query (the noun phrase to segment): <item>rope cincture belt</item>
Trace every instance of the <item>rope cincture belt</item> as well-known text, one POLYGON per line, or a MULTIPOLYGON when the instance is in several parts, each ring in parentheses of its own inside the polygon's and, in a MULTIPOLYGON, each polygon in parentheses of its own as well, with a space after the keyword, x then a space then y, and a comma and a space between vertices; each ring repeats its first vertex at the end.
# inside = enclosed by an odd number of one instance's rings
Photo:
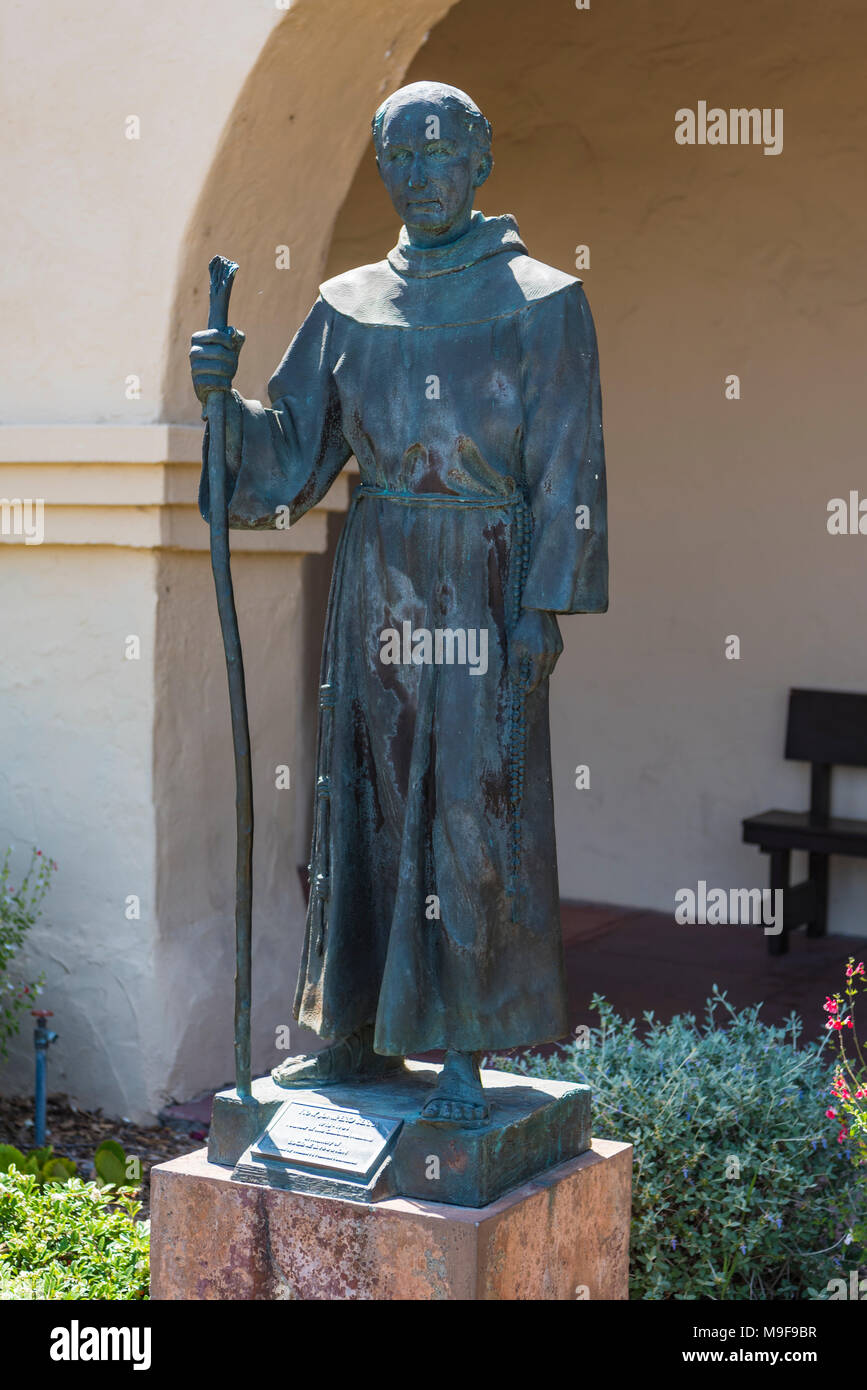
MULTIPOLYGON (((503 495, 473 496, 402 491, 361 483, 356 490, 355 496, 385 499, 406 505, 515 509, 515 538, 512 551, 510 594, 512 611, 510 629, 514 628, 520 615, 523 592, 529 565, 529 553, 532 530, 532 514, 521 489, 515 486, 503 495)), ((511 900, 512 921, 519 922, 521 909, 519 880, 522 854, 522 804, 524 788, 526 743, 525 691, 530 678, 529 659, 524 657, 518 679, 512 681, 509 741, 510 784, 509 795, 512 811, 510 831, 507 895, 511 900)))
POLYGON ((517 489, 501 495, 473 496, 465 496, 443 493, 418 493, 377 487, 362 483, 356 490, 357 495, 387 499, 395 502, 412 505, 443 505, 490 508, 495 507, 516 507, 523 503, 523 498, 517 489))

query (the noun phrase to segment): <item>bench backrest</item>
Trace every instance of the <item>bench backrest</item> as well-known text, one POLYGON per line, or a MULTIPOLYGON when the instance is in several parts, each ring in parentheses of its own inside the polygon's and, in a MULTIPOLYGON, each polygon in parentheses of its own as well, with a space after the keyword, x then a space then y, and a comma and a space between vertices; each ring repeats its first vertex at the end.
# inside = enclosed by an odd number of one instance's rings
POLYGON ((790 691, 785 753, 787 759, 830 765, 867 767, 867 694, 798 688, 790 691))

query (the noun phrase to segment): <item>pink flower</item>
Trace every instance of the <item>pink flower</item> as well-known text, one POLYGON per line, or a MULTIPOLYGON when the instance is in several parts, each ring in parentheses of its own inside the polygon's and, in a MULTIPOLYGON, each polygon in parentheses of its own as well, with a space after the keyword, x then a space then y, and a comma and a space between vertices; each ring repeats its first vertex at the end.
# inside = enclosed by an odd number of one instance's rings
POLYGON ((826 1111, 825 1114, 827 1118, 832 1119, 836 1117, 837 1112, 833 1107, 829 1107, 826 1111))
POLYGON ((829 996, 826 1000, 824 1006, 825 1011, 833 1014, 837 1012, 838 1005, 836 1000, 829 996))

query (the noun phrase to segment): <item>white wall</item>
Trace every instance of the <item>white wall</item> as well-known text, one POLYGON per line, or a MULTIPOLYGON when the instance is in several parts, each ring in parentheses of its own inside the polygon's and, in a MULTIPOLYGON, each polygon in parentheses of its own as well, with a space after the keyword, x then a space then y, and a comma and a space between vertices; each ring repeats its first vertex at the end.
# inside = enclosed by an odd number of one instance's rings
MULTIPOLYGON (((23 966, 46 972, 45 992, 39 1006, 54 1009, 53 1025, 62 1038, 51 1053, 51 1088, 76 1093, 112 1113, 141 1112, 146 1089, 146 1053, 154 1034, 154 998, 151 941, 155 911, 155 850, 152 757, 153 658, 156 610, 154 553, 148 551, 4 546, 1 554, 3 594, 0 617, 2 712, 0 727, 0 843, 15 845, 16 883, 35 845, 59 864, 23 966), (125 660, 125 638, 133 634, 141 638, 141 660, 125 660), (140 920, 127 919, 127 896, 140 898, 140 920)), ((29 1089, 33 1081, 32 1020, 26 1019, 4 1087, 29 1089)))
MULTIPOLYGON (((443 75, 472 94, 494 124, 494 172, 477 199, 485 213, 514 212, 532 254, 583 278, 598 327, 609 476, 612 605, 608 615, 563 619, 566 648, 552 681, 552 733, 562 895, 671 910, 678 887, 767 885, 767 859, 739 842, 741 818, 775 806, 806 809, 809 770, 782 760, 787 694, 790 685, 867 690, 862 633, 867 589, 867 537, 830 537, 826 531, 827 501, 864 485, 862 418, 864 185, 867 121, 862 95, 867 12, 852 2, 816 7, 805 0, 712 7, 676 0, 660 5, 537 6, 531 24, 521 0, 465 0, 435 29, 407 73, 407 81, 443 75), (677 146, 674 112, 698 103, 784 108, 784 152, 770 158, 754 147, 677 146), (726 401, 723 383, 730 372, 741 376, 741 400, 726 401), (590 764, 590 790, 574 789, 576 765, 590 764), (741 660, 724 659, 727 635, 741 636, 741 660), (590 269, 574 270, 577 245, 590 245, 590 269)), ((361 165, 335 228, 327 273, 379 258, 395 238, 394 217, 370 164, 361 165)), ((833 861, 832 930, 867 935, 867 865, 854 859, 833 861)), ((867 773, 840 772, 834 804, 839 813, 867 817, 867 773)))
MULTIPOLYGON (((45 545, 2 544, 4 650, 0 825, 21 850, 39 843, 61 866, 24 965, 47 972, 45 997, 62 1040, 51 1054, 50 1084, 111 1112, 151 1116, 163 1101, 232 1078, 234 816, 228 703, 204 527, 195 510, 197 443, 177 423, 201 426, 186 362, 190 333, 207 321, 207 261, 218 250, 241 262, 232 315, 250 335, 237 385, 257 397, 317 290, 333 221, 366 143, 370 115, 450 1, 368 0, 360 14, 352 0, 300 0, 289 9, 221 0, 117 6, 89 0, 78 7, 12 5, 6 12, 3 177, 6 196, 4 330, 9 350, 0 382, 0 495, 47 499, 45 545), (142 660, 125 663, 121 639, 130 632, 142 637, 142 660), (141 895, 141 918, 127 921, 123 903, 132 892, 141 895), (291 245, 291 272, 275 267, 275 246, 291 245), (140 118, 140 140, 124 138, 130 115, 140 118), (140 396, 126 390, 131 374, 140 378, 140 396)), ((285 535, 236 537, 234 566, 248 674, 258 813, 254 898, 254 1063, 260 1070, 274 1063, 274 1026, 289 1022, 304 918, 297 866, 307 860, 319 643, 328 567, 327 510, 285 535), (279 761, 292 767, 292 792, 276 792, 273 769, 279 761)), ((3 1079, 4 1088, 29 1088, 33 1051, 27 1024, 3 1079)), ((339 485, 325 508, 344 508, 347 488, 339 485)), ((293 1027, 293 1047, 310 1041, 293 1027)))
MULTIPOLYGON (((612 609, 608 616, 564 621, 567 648, 553 683, 554 757, 563 894, 667 908, 680 885, 764 883, 765 861, 739 844, 739 818, 773 803, 802 804, 806 775, 781 761, 785 694, 790 683, 866 688, 862 635, 867 539, 826 535, 826 500, 860 485, 864 116, 861 67, 867 19, 855 3, 692 4, 596 6, 487 0, 299 0, 287 13, 262 0, 34 7, 20 0, 5 11, 5 367, 0 382, 0 462, 23 495, 54 496, 53 537, 43 547, 1 546, 4 635, 0 824, 15 844, 39 843, 61 863, 34 952, 47 971, 62 1040, 52 1057, 52 1082, 109 1111, 151 1115, 163 1097, 225 1080, 232 1060, 228 1021, 233 845, 228 723, 204 540, 194 509, 195 451, 184 435, 152 434, 157 422, 198 423, 185 365, 189 334, 206 320, 206 261, 219 250, 241 261, 232 316, 248 333, 238 387, 257 397, 324 275, 385 253, 397 230, 372 166, 367 123, 380 98, 406 78, 439 77, 469 89, 494 121, 496 170, 479 203, 486 212, 514 211, 535 255, 570 270, 578 242, 592 246, 585 282, 599 327, 611 486, 612 609), (785 153, 675 146, 674 111, 699 100, 785 108, 785 153), (96 493, 74 506, 85 472, 56 479, 45 466, 80 459, 96 493), (122 636, 141 630, 148 653, 139 665, 122 661, 122 636), (119 905, 139 883, 149 916, 130 924, 119 905), (726 373, 742 376, 742 401, 723 400, 726 373), (576 763, 592 766, 591 791, 573 790, 576 763), (722 657, 729 632, 742 637, 740 663, 722 657), (291 245, 292 271, 275 269, 275 246, 291 245), (127 116, 141 117, 141 140, 123 138, 127 116), (124 395, 130 374, 141 377, 140 399, 124 395)), ((309 800, 309 739, 327 531, 321 517, 293 553, 246 550, 237 562, 259 750, 257 1061, 266 1065, 273 1025, 286 1020, 303 915, 293 867, 304 859, 309 800), (294 745, 301 801, 279 802, 266 770, 286 743, 294 745)), ((832 898, 833 928, 863 934, 864 866, 839 863, 832 898)), ((865 778, 840 778, 838 809, 867 815, 865 778)), ((29 1079, 29 1029, 11 1078, 29 1079)))

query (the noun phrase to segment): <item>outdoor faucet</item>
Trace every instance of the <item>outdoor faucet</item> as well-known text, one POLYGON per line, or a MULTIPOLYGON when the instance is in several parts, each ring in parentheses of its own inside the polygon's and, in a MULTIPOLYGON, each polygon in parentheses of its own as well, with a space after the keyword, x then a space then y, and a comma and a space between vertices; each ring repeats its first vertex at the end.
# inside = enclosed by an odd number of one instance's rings
POLYGON ((31 1013, 37 1020, 34 1032, 34 1044, 36 1057, 35 1072, 35 1103, 34 1144, 36 1148, 41 1148, 45 1142, 46 1118, 46 1059, 48 1046, 57 1040, 59 1035, 47 1027, 46 1019, 53 1016, 52 1010, 35 1010, 31 1013))

